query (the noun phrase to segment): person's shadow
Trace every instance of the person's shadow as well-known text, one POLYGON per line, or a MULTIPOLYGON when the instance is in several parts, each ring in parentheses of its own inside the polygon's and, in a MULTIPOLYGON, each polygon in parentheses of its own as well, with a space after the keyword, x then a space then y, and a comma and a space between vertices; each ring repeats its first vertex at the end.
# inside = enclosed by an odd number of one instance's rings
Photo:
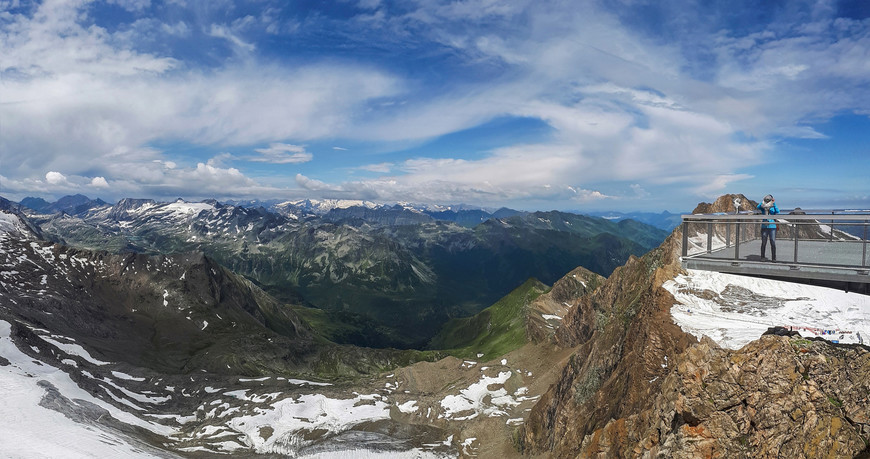
POLYGON ((745 257, 745 260, 749 261, 760 262, 770 262, 771 260, 767 258, 763 258, 759 255, 749 255, 745 257))

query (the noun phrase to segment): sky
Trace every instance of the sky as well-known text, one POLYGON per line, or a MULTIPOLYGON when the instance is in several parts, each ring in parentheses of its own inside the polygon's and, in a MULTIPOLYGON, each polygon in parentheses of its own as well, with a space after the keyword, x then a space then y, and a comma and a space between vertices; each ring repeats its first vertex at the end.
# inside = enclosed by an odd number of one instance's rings
POLYGON ((743 193, 754 199, 773 193, 781 208, 870 208, 870 1, 739 0, 568 0, 416 0, 252 1, 126 0, 0 0, 0 196, 15 200, 34 195, 51 200, 76 192, 111 202, 121 198, 249 200, 336 199, 510 207, 523 210, 606 210, 687 211, 724 193, 743 193))

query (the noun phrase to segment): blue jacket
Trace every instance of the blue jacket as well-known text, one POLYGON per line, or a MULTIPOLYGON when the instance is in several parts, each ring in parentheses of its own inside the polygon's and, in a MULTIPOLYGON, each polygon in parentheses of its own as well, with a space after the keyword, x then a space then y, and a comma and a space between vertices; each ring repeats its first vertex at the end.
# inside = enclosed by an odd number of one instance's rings
MULTIPOLYGON (((769 212, 765 212, 765 210, 762 206, 762 202, 757 205, 757 209, 764 213, 769 213, 770 215, 774 215, 779 213, 779 209, 775 203, 770 207, 769 212)), ((767 219, 763 221, 770 223, 762 224, 762 228, 767 228, 776 229, 775 219, 767 219)))

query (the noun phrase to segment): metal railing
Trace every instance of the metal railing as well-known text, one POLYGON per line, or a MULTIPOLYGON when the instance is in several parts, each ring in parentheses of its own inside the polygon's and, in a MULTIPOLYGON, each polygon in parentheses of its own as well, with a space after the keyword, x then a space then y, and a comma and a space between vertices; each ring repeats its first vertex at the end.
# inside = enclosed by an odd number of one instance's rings
POLYGON ((730 214, 699 214, 682 216, 683 258, 700 258, 712 260, 768 263, 761 256, 748 255, 749 251, 757 251, 760 247, 761 227, 773 221, 777 226, 776 238, 781 257, 776 261, 797 266, 804 265, 829 266, 857 269, 859 274, 865 274, 870 263, 868 256, 868 236, 870 232, 870 210, 804 210, 782 211, 776 215, 764 215, 747 212, 730 214))

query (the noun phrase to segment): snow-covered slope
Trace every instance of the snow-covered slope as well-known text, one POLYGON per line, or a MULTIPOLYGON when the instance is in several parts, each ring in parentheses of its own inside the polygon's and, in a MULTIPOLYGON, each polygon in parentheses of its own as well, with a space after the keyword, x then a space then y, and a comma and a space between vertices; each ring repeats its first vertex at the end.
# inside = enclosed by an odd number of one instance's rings
POLYGON ((322 215, 334 209, 344 209, 352 207, 362 207, 370 209, 375 209, 382 206, 381 205, 370 201, 356 200, 328 199, 320 200, 304 199, 306 200, 289 201, 283 202, 275 205, 274 208, 284 215, 295 215, 300 211, 318 215, 322 215))
POLYGON ((0 210, 0 238, 5 234, 12 234, 21 236, 25 238, 33 238, 33 233, 27 226, 17 215, 0 210))
POLYGON ((738 349, 761 336, 771 326, 791 327, 805 337, 820 337, 838 343, 870 343, 870 296, 810 285, 706 271, 688 270, 688 274, 680 275, 664 284, 664 288, 673 294, 677 301, 671 310, 674 321, 684 330, 698 337, 706 334, 723 347, 738 349))
POLYGON ((20 351, 10 338, 11 325, 7 322, 0 320, 0 397, 3 401, 0 406, 0 449, 4 457, 152 457, 159 456, 156 451, 139 441, 108 428, 97 428, 85 413, 91 413, 95 417, 104 414, 166 434, 173 433, 172 429, 160 425, 143 422, 84 391, 61 369, 37 361, 20 351))

